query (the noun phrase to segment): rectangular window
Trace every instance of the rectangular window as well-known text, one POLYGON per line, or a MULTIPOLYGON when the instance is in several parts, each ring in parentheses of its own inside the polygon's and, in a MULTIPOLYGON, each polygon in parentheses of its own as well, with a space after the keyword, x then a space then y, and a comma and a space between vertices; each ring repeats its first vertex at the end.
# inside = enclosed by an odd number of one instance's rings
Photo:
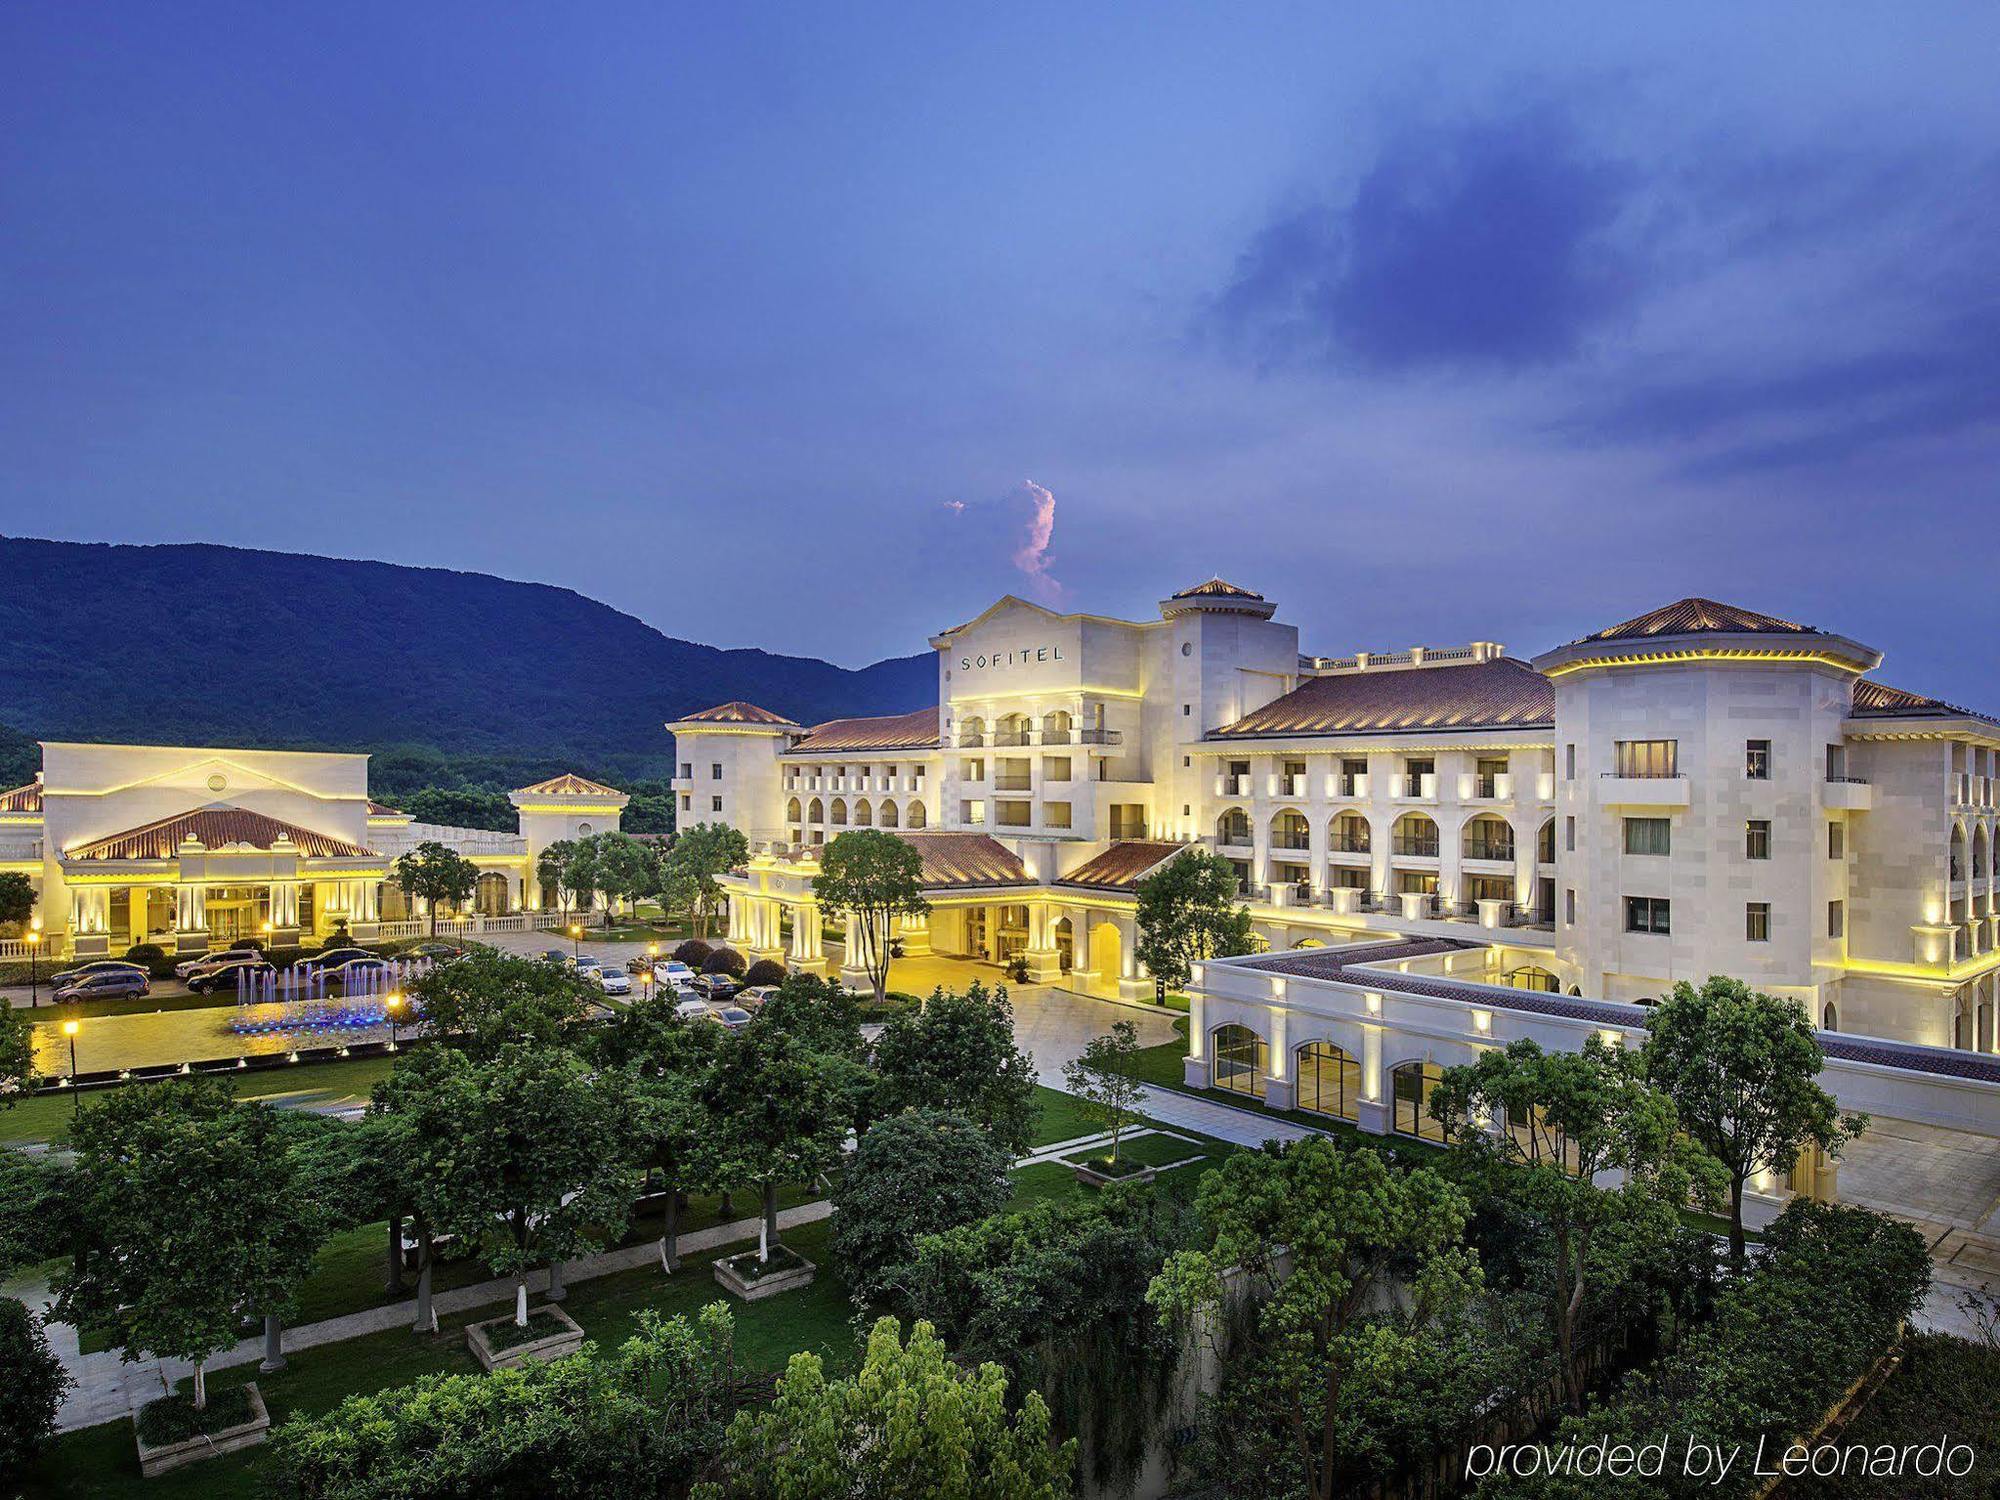
POLYGON ((1838 860, 1844 858, 1844 824, 1834 820, 1828 824, 1828 858, 1838 860))
POLYGON ((1751 860, 1766 860, 1770 858, 1770 841, 1771 825, 1768 820, 1754 819, 1746 822, 1745 857, 1751 860))
POLYGON ((683 761, 680 765, 680 776, 685 779, 692 779, 692 763, 683 761))
POLYGON ((1629 817, 1624 819, 1624 852, 1629 855, 1666 856, 1671 853, 1671 822, 1668 818, 1629 817))
POLYGON ((721 813, 723 810, 723 799, 719 796, 711 797, 712 809, 713 813, 721 813))
POLYGON ((1620 777, 1650 779, 1674 777, 1677 773, 1677 740, 1638 740, 1615 742, 1616 755, 1615 774, 1620 777))
POLYGON ((1574 925, 1576 921, 1576 894, 1574 888, 1565 888, 1565 925, 1574 925))
POLYGON ((1367 773, 1367 761, 1365 757, 1344 758, 1341 763, 1341 795, 1345 797, 1353 797, 1357 795, 1367 773))
POLYGON ((1045 802, 1043 806, 1043 814, 1044 826, 1053 829, 1067 829, 1071 828, 1072 806, 1069 802, 1045 802))
POLYGON ((1670 933, 1670 900, 1662 898, 1626 896, 1625 900, 1626 912, 1625 931, 1633 933, 1648 933, 1664 935, 1670 933))
POLYGON ((684 812, 691 812, 692 802, 691 794, 683 793, 681 797, 681 810, 684 812))
POLYGON ((1183 716, 1186 717, 1191 716, 1191 704, 1183 704, 1183 716))
POLYGON ((1050 757, 1044 756, 1042 772, 1044 781, 1067 782, 1072 779, 1072 763, 1070 757, 1050 757))
POLYGON ((723 769, 721 763, 712 763, 711 774, 711 780, 722 780, 723 769))
POLYGON ((1771 742, 1767 739, 1746 740, 1745 775, 1747 779, 1770 780, 1771 742))
POLYGON ((1844 937, 1844 902, 1840 900, 1833 900, 1828 903, 1828 938, 1837 940, 1844 937))
POLYGON ((1755 942, 1769 942, 1769 924, 1770 908, 1767 902, 1752 902, 1746 904, 1746 916, 1745 931, 1746 941, 1755 942))
POLYGON ((986 808, 983 800, 966 800, 961 803, 961 821, 969 826, 983 826, 986 820, 986 808))
POLYGON ((1576 777, 1576 747, 1574 743, 1568 743, 1565 748, 1565 780, 1574 781, 1576 777))
POLYGON ((1565 817, 1565 851, 1574 852, 1576 845, 1576 820, 1573 814, 1565 817))

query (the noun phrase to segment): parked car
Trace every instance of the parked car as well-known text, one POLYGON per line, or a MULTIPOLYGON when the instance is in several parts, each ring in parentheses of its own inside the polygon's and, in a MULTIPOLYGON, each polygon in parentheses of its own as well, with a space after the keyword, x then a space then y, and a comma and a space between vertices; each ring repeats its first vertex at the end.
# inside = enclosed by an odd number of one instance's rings
POLYGON ((259 975, 273 971, 274 966, 256 951, 234 951, 214 956, 208 963, 191 971, 184 979, 190 993, 204 994, 236 986, 239 973, 259 975))
POLYGON ((49 975, 47 981, 52 989, 59 989, 73 984, 85 977, 96 973, 120 971, 133 971, 144 974, 150 974, 146 966, 120 960, 97 960, 49 975))
POLYGON ((681 986, 692 982, 696 977, 694 971, 687 965, 677 960, 668 959, 656 961, 653 966, 654 976, 658 982, 681 986))
POLYGON ((604 966, 600 966, 586 972, 607 994, 628 995, 632 992, 632 981, 630 976, 623 971, 604 966))
POLYGON ((543 950, 539 956, 541 960, 552 964, 567 965, 571 962, 571 955, 563 950, 551 948, 543 950))
POLYGON ((363 948, 351 946, 325 950, 315 954, 307 955, 300 960, 300 964, 330 972, 349 962, 362 959, 381 961, 380 955, 363 948))
POLYGON ((175 977, 185 980, 190 973, 211 963, 225 954, 258 954, 260 950, 253 948, 232 948, 203 954, 177 962, 174 966, 175 977))
POLYGON ((575 967, 580 971, 594 971, 603 968, 602 960, 593 955, 579 955, 573 961, 575 967))
POLYGON ((434 963, 448 962, 464 957, 467 952, 465 947, 440 940, 419 943, 406 950, 405 956, 414 959, 428 959, 434 963))
POLYGON ((778 986, 759 986, 746 989, 734 997, 737 1005, 753 1011, 760 1010, 767 1001, 778 993, 778 986))
POLYGON ((58 1002, 146 995, 150 993, 150 976, 141 970, 121 969, 102 971, 87 975, 55 991, 54 998, 58 1002))
POLYGON ((752 1020, 751 1013, 737 1006, 728 1006, 714 1013, 717 1020, 728 1029, 736 1031, 748 1026, 752 1020))
POLYGON ((322 967, 321 972, 327 980, 339 983, 344 989, 361 980, 392 972, 393 966, 388 960, 376 955, 365 954, 345 959, 339 963, 322 967))
POLYGON ((675 1007, 675 1014, 679 1019, 686 1020, 709 1017, 712 1013, 707 1003, 699 998, 687 998, 678 1002, 675 1007))
POLYGON ((695 982, 695 987, 710 999, 718 1001, 732 997, 739 993, 742 987, 738 981, 730 976, 718 973, 704 976, 695 982))

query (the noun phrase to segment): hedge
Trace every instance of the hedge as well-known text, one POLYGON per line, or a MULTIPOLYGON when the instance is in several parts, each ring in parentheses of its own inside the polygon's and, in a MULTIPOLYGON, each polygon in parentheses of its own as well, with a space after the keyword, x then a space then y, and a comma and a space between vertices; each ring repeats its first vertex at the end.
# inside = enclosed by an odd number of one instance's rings
MULTIPOLYGON (((1796 1199, 1769 1229, 1761 1259, 1718 1298, 1715 1314, 1676 1351, 1630 1375, 1608 1400, 1583 1416, 1570 1418, 1538 1447, 1543 1454, 1581 1453, 1598 1443, 1646 1445, 1667 1441, 1662 1472, 1643 1483, 1647 1495, 1732 1497, 1751 1493, 1760 1480, 1753 1470, 1760 1440, 1769 1465, 1792 1442, 1814 1435, 1826 1414, 1893 1344, 1930 1285, 1930 1259, 1923 1238, 1909 1225, 1863 1210, 1796 1199), (1739 1456, 1726 1478, 1685 1472, 1689 1442, 1739 1456)), ((1491 1476, 1477 1491, 1484 1500, 1585 1500, 1629 1479, 1540 1474, 1491 1476)))

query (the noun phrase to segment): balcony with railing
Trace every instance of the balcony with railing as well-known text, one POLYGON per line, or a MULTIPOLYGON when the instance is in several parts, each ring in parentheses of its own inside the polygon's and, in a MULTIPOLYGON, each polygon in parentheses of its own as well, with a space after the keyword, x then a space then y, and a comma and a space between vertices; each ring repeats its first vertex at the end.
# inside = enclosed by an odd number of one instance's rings
POLYGON ((1085 728, 1076 731, 1076 742, 1085 745, 1113 746, 1122 744, 1122 732, 1114 729, 1096 728, 1085 728))
POLYGON ((996 773, 992 778, 992 785, 995 791, 1006 792, 1025 792, 1032 790, 1032 778, 1031 774, 1015 773, 996 773))
POLYGON ((1472 774, 1461 777, 1461 800, 1499 802, 1513 800, 1513 777, 1508 773, 1472 774))
POLYGON ((1516 856, 1516 844, 1511 834, 1505 837, 1495 834, 1482 836, 1476 833, 1466 839, 1463 846, 1463 856, 1466 860, 1512 863, 1516 856))
POLYGON ((1395 856, 1401 858, 1427 858, 1434 859, 1439 856, 1439 840, 1436 832, 1427 835, 1417 834, 1398 834, 1393 837, 1392 851, 1395 856))
POLYGON ((1435 801, 1437 797, 1437 777, 1435 772, 1419 773, 1400 773, 1395 777, 1392 788, 1392 797, 1398 801, 1435 801))
POLYGON ((1823 796, 1824 805, 1830 810, 1851 811, 1863 811, 1872 809, 1873 799, 1872 785, 1863 778, 1844 775, 1828 775, 1824 781, 1823 796))
POLYGON ((1328 774, 1328 796, 1340 800, 1364 800, 1369 796, 1370 776, 1366 773, 1350 774, 1342 772, 1328 774))
POLYGON ((978 748, 983 747, 988 743, 987 738, 983 732, 965 731, 958 736, 957 745, 961 748, 978 748))

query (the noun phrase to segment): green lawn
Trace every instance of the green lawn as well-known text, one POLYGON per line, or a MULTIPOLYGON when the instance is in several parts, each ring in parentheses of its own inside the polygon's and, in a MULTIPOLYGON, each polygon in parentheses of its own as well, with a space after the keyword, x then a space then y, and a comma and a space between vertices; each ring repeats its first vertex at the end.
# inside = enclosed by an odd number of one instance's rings
MULTIPOLYGON (((1141 1165, 1157 1167, 1211 1154, 1212 1148, 1202 1143, 1159 1134, 1151 1134, 1121 1139, 1119 1154, 1120 1160, 1136 1162, 1141 1165)), ((1075 1164, 1108 1155, 1108 1145, 1069 1153, 1064 1159, 1075 1164)))
POLYGON ((1058 1090, 1038 1085, 1035 1095, 1041 1106, 1041 1111, 1031 1144, 1038 1148, 1062 1141, 1098 1133, 1102 1128, 1079 1100, 1058 1090))
MULTIPOLYGON (((735 1302, 713 1281, 709 1257, 690 1258, 671 1279, 652 1267, 576 1284, 564 1306, 591 1338, 608 1345, 630 1333, 637 1312, 651 1306, 668 1315, 689 1314, 711 1301, 729 1301, 736 1316, 738 1359, 749 1368, 778 1369, 798 1350, 820 1352, 834 1369, 849 1369, 858 1361, 846 1288, 830 1270, 826 1223, 787 1232, 786 1243, 822 1267, 813 1286, 754 1303, 735 1302)), ((254 1365, 216 1373, 212 1387, 256 1377, 276 1422, 295 1411, 324 1412, 348 1394, 402 1384, 428 1373, 475 1373, 477 1367, 464 1347, 462 1327, 493 1312, 486 1310, 445 1321, 436 1338, 396 1331, 311 1350, 293 1356, 287 1369, 273 1376, 255 1376, 254 1365)), ((230 1500, 257 1496, 264 1454, 259 1449, 206 1461, 155 1481, 140 1480, 130 1422, 122 1420, 58 1438, 18 1491, 24 1497, 146 1496, 154 1500, 230 1500)))
MULTIPOLYGON (((388 1073, 394 1058, 376 1056, 243 1072, 237 1079, 239 1097, 281 1104, 336 1105, 344 1102, 365 1103, 374 1082, 388 1073)), ((42 1094, 0 1111, 0 1145, 65 1141, 75 1106, 74 1097, 67 1094, 42 1094)), ((91 1095, 84 1095, 84 1107, 88 1108, 91 1095)))

